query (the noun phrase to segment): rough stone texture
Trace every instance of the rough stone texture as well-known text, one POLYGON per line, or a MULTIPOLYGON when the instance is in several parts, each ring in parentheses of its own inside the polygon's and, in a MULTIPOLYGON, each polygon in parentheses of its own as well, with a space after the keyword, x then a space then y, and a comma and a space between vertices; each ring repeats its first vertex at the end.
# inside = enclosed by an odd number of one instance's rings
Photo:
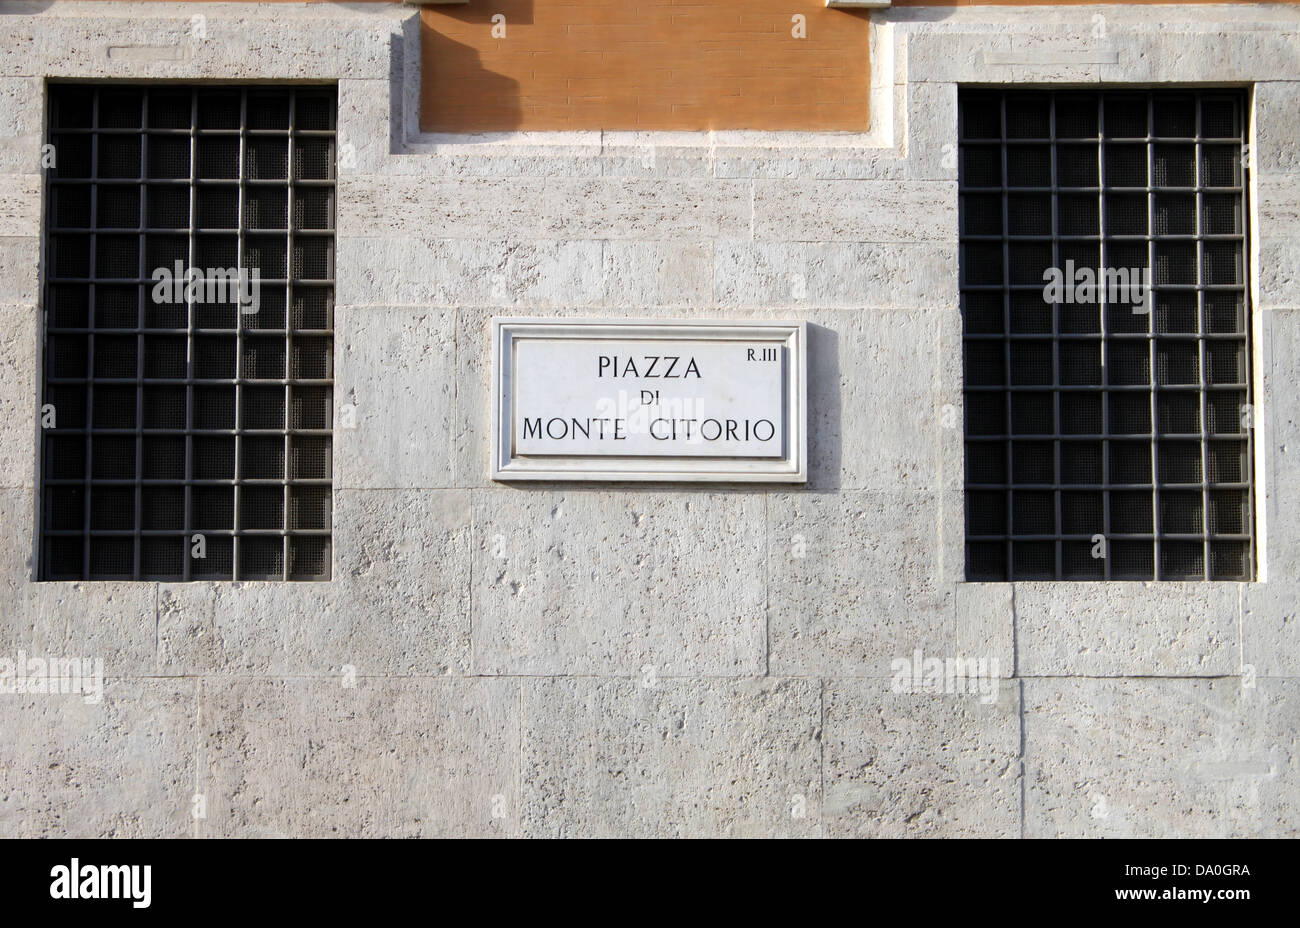
POLYGON ((1239 583, 1171 582, 1151 583, 1113 581, 1057 583, 1015 583, 1015 622, 1019 672, 1028 675, 1135 676, 1214 676, 1239 673, 1240 647, 1239 583))
POLYGON ((527 177, 462 178, 434 179, 419 176, 345 175, 339 179, 337 229, 340 237, 360 235, 367 231, 382 229, 386 237, 414 237, 433 229, 443 238, 479 240, 541 239, 545 215, 545 182, 527 177))
POLYGON ((1104 81, 1120 80, 1138 82, 1194 82, 1208 70, 1221 75, 1225 83, 1260 79, 1260 62, 1268 62, 1268 74, 1279 81, 1300 79, 1300 49, 1293 37, 1271 32, 1244 33, 1237 41, 1225 42, 1213 32, 1194 34, 1175 31, 1163 32, 1149 28, 1147 34, 1125 42, 1115 62, 1100 66, 1100 79, 1104 81))
POLYGON ((607 180, 547 184, 544 199, 546 210, 542 228, 545 236, 566 239, 591 237, 611 240, 630 239, 689 239, 727 237, 749 234, 756 217, 750 183, 712 178, 695 179, 607 180))
POLYGON ((957 282, 957 250, 953 244, 879 243, 774 243, 743 240, 717 242, 714 276, 717 303, 723 307, 771 306, 792 307, 926 309, 950 300, 957 282))
POLYGON ((38 414, 36 367, 32 360, 39 356, 41 343, 38 313, 32 305, 0 304, 0 487, 33 487, 35 479, 32 449, 38 414))
POLYGON ((47 652, 104 659, 109 699, 0 695, 0 835, 1296 835, 1300 544, 1296 518, 1300 304, 1300 142, 1300 38, 1295 7, 1263 4, 1071 7, 968 6, 874 11, 870 132, 599 132, 418 135, 418 11, 397 5, 54 2, 7 3, 0 55, 0 421, 0 658, 47 652), (338 81, 339 121, 333 579, 327 583, 33 583, 40 287, 40 149, 48 78, 338 81), (965 584, 961 322, 957 296, 956 100, 959 82, 1098 83, 1254 84, 1257 407, 1261 584, 965 584), (490 319, 501 315, 807 320, 809 324, 810 479, 807 488, 493 484, 488 477, 490 319), (922 656, 998 659, 999 697, 894 692, 891 662, 922 656), (195 791, 206 797, 208 819, 189 817, 195 791))
MULTIPOLYGON (((716 248, 712 241, 611 241, 604 244, 601 257, 602 297, 608 301, 624 301, 631 305, 711 307, 715 300, 716 248)), ((572 294, 566 302, 569 306, 578 302, 579 287, 568 285, 567 279, 559 295, 572 294)), ((588 267, 584 262, 579 262, 578 268, 588 267)))
POLYGON ((752 222, 751 191, 748 182, 712 179, 606 180, 537 179, 530 177, 432 179, 420 176, 366 176, 340 178, 338 231, 342 235, 356 234, 359 228, 378 228, 409 235, 434 227, 445 238, 484 239, 600 239, 673 238, 748 234, 752 222))
POLYGON ((958 98, 956 84, 923 82, 918 81, 906 84, 907 100, 906 113, 908 133, 907 140, 907 162, 910 178, 927 180, 956 181, 958 177, 958 98))
POLYGON ((1017 837, 1020 825, 1020 748, 1018 683, 1004 680, 985 697, 973 692, 946 694, 895 692, 890 680, 830 680, 825 685, 825 834, 830 837, 1017 837))
MULTIPOLYGON (((355 275, 351 281, 339 281, 339 299, 349 306, 481 306, 509 310, 517 306, 532 311, 540 307, 599 306, 609 301, 610 293, 621 293, 633 283, 644 286, 644 279, 628 280, 622 287, 607 278, 617 277, 620 255, 634 256, 660 243, 629 243, 622 250, 598 241, 484 241, 448 239, 365 237, 339 240, 339 265, 354 268, 355 275), (607 260, 611 271, 602 266, 607 260)), ((672 268, 672 279, 679 284, 678 269, 672 268)))
POLYGON ((343 79, 338 81, 338 175, 378 173, 389 160, 389 155, 400 146, 400 120, 394 121, 390 108, 375 105, 376 101, 386 100, 390 84, 387 80, 367 79, 343 79))
POLYGON ((1300 219, 1300 192, 1297 188, 1295 176, 1288 173, 1260 173, 1256 178, 1255 205, 1258 212, 1260 227, 1272 230, 1294 230, 1300 219))
MULTIPOLYGON (((1266 524, 1265 555, 1268 578, 1285 581, 1300 580, 1300 524, 1295 517, 1300 499, 1300 406, 1295 401, 1295 385, 1300 374, 1300 310, 1281 311, 1262 312, 1263 343, 1255 353, 1262 359, 1263 377, 1262 415, 1255 416, 1257 458, 1261 441, 1265 450, 1263 467, 1265 490, 1262 506, 1266 524)), ((1261 471, 1257 460, 1256 472, 1261 471)))
POLYGON ((40 240, 36 233, 36 226, 34 222, 28 234, 18 236, 0 236, 0 303, 29 306, 38 305, 40 240))
POLYGON ((27 173, 34 174, 39 169, 40 147, 42 143, 43 103, 37 102, 42 96, 41 80, 34 77, 2 77, 0 81, 0 173, 10 175, 27 173))
MULTIPOLYGON (((778 138, 767 144, 745 144, 742 140, 710 153, 714 176, 727 178, 804 179, 811 181, 830 179, 890 179, 906 177, 906 164, 897 151, 872 147, 857 141, 855 135, 837 145, 817 144, 820 137, 807 136, 807 144, 797 144, 778 138)), ((872 109, 875 113, 880 108, 873 103, 872 109)))
MULTIPOLYGON (((384 159, 378 172, 390 176, 417 176, 425 178, 489 179, 507 177, 543 178, 599 178, 605 174, 607 161, 603 156, 602 133, 536 133, 474 136, 440 135, 406 136, 403 142, 402 157, 384 159)), ((708 147, 698 146, 693 153, 707 164, 708 147)))
POLYGON ((907 78, 909 82, 931 81, 946 84, 954 84, 988 77, 989 69, 985 61, 986 53, 1008 53, 1012 45, 1012 36, 1008 34, 952 34, 942 29, 929 32, 920 31, 906 38, 907 78))
POLYGON ((939 539, 941 574, 944 580, 954 583, 965 582, 965 491, 964 372, 963 320, 960 307, 950 300, 947 307, 939 311, 936 350, 938 362, 934 403, 938 428, 936 434, 939 463, 938 483, 940 512, 939 539))
POLYGON ((28 235, 38 230, 40 226, 41 178, 32 172, 0 176, 0 236, 7 237, 28 235))
POLYGON ((955 654, 961 656, 997 660, 997 674, 1002 677, 1012 677, 1017 673, 1014 622, 1013 585, 997 583, 956 583, 954 600, 956 629, 955 654))
POLYGON ((699 493, 668 490, 617 493, 584 488, 562 491, 540 489, 475 491, 473 497, 474 670, 479 673, 629 675, 651 666, 659 676, 761 674, 764 668, 764 498, 745 493, 699 493))
POLYGON ((1239 680, 1030 680, 1024 683, 1025 766, 1025 837, 1295 837, 1298 832, 1297 744, 1297 680, 1259 680, 1249 689, 1239 680))
POLYGON ((1288 173, 1272 173, 1256 176, 1256 205, 1259 218, 1259 228, 1263 234, 1259 243, 1260 269, 1258 304, 1259 309, 1290 308, 1300 306, 1300 280, 1297 276, 1295 259, 1300 252, 1300 195, 1297 191, 1296 175, 1288 173))
POLYGON ((720 176, 713 171, 714 159, 702 157, 698 144, 694 145, 687 141, 683 144, 675 144, 676 136, 682 136, 689 140, 691 133, 620 131, 601 132, 601 176, 631 178, 660 177, 709 177, 720 176))
POLYGON ((956 182, 926 181, 824 181, 813 184, 806 181, 763 180, 754 182, 754 239, 760 241, 781 241, 901 243, 950 241, 956 224, 956 182))
POLYGON ((207 795, 208 817, 201 825, 202 835, 271 837, 391 836, 414 837, 490 837, 516 834, 520 819, 519 765, 502 760, 520 756, 519 682, 505 679, 378 679, 358 677, 353 687, 341 680, 229 680, 203 683, 202 753, 208 763, 200 775, 199 791, 207 795))
POLYGON ((0 730, 5 732, 5 762, 0 765, 0 837, 182 837, 193 833, 192 806, 198 757, 195 732, 196 680, 108 679, 100 703, 88 704, 82 694, 7 694, 0 697, 0 730))
POLYGON ((1269 234, 1262 238, 1257 244, 1259 259, 1257 308, 1261 310, 1283 309, 1300 306, 1300 239, 1269 234))
MULTIPOLYGON (((13 613, 11 618, 29 631, 27 652, 102 658, 108 676, 139 676, 152 674, 156 666, 156 618, 159 586, 153 583, 111 582, 97 581, 88 583, 54 582, 26 585, 26 594, 16 603, 21 611, 13 613)), ((11 642, 8 652, 23 646, 23 640, 11 642)))
POLYGON ((739 681, 676 680, 642 677, 638 680, 551 678, 525 680, 522 703, 522 827, 525 835, 536 837, 587 837, 816 836, 821 812, 820 762, 821 716, 819 687, 814 681, 775 678, 739 681))
POLYGON ((1266 583, 1246 584, 1242 586, 1242 656, 1243 672, 1262 676, 1300 678, 1300 584, 1285 579, 1266 583))
POLYGON ((347 8, 307 5, 276 5, 250 15, 250 6, 235 5, 202 13, 201 24, 191 18, 195 11, 184 4, 120 3, 108 8, 94 2, 60 3, 15 4, 14 15, 6 15, 5 55, 0 58, 0 74, 93 78, 206 79, 250 80, 269 75, 295 79, 388 78, 394 52, 392 31, 409 12, 387 5, 369 5, 347 8), (21 15, 24 5, 33 15, 21 15))
POLYGON ((919 648, 935 654, 954 655, 955 644, 951 586, 937 584, 933 547, 925 543, 933 534, 937 512, 933 495, 900 491, 842 491, 838 493, 775 494, 769 502, 767 567, 770 671, 778 675, 888 677, 891 659, 919 648))
POLYGON ((938 343, 940 319, 936 312, 807 312, 811 324, 809 340, 809 383, 810 489, 910 489, 932 491, 939 481, 938 441, 942 428, 942 404, 938 402, 938 343))
MULTIPOLYGON (((24 589, 29 586, 33 568, 34 491, 30 489, 0 489, 0 523, 9 527, 9 531, 0 533, 0 582, 3 586, 5 604, 11 603, 15 596, 23 595, 24 589)), ((9 608, 4 613, 13 613, 9 608)))
POLYGON ((453 379, 455 348, 455 313, 404 308, 381 309, 340 307, 335 311, 335 349, 336 357, 334 479, 339 488, 392 488, 453 486, 454 480, 452 449, 445 440, 454 420, 458 386, 453 379))
POLYGON ((1264 80, 1256 84, 1254 93, 1256 124, 1254 148, 1254 168, 1262 174, 1277 173, 1293 173, 1300 170, 1300 139, 1293 130, 1300 121, 1300 83, 1293 82, 1264 80))

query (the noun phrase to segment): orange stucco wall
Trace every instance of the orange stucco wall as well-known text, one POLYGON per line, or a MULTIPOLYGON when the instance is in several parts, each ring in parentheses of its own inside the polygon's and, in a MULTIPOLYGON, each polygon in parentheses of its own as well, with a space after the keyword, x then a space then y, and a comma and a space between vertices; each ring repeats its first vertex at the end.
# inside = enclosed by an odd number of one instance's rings
POLYGON ((869 46, 867 13, 827 9, 822 0, 474 0, 463 6, 426 7, 423 11, 422 126, 426 131, 470 131, 592 129, 766 129, 865 130, 868 126, 869 46), (806 37, 795 37, 795 14, 804 17, 806 37), (494 33, 494 14, 504 15, 504 37, 494 33))

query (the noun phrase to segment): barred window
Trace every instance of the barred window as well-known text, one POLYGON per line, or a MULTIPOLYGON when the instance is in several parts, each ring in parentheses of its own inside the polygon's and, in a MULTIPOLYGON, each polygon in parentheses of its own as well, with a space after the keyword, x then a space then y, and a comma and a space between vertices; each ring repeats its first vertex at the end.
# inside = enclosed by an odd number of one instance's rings
POLYGON ((1242 93, 1222 91, 1058 92, 970 89, 960 92, 961 300, 964 338, 966 573, 969 580, 1072 579, 1250 580, 1255 570, 1252 474, 1251 390, 1242 93))
POLYGON ((39 571, 44 580, 329 579, 331 559, 331 460, 336 96, 334 89, 104 84, 51 84, 49 135, 55 163, 47 173, 39 571))

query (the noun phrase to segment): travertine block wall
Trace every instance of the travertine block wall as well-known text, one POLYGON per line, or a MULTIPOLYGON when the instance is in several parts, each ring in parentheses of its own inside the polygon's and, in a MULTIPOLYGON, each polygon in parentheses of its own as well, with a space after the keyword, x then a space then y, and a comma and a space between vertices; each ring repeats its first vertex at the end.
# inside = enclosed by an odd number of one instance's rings
POLYGON ((402 6, 204 4, 204 36, 194 34, 192 4, 5 3, 0 57, 0 652, 102 657, 108 680, 102 704, 71 695, 0 695, 0 835, 1296 835, 1300 803, 1298 429, 1300 178, 1300 31, 1293 6, 898 9, 872 16, 872 125, 865 133, 585 132, 456 137, 419 134, 418 12, 402 6), (33 583, 43 82, 64 78, 335 80, 341 91, 335 404, 356 404, 357 427, 335 432, 335 577, 330 583, 33 583), (956 96, 959 82, 1221 82, 1254 86, 1253 265, 1263 574, 1259 583, 962 583, 961 355, 957 284, 956 96), (487 480, 489 319, 501 314, 808 319, 812 475, 807 487, 503 486, 487 480), (997 695, 897 693, 889 663, 916 653, 998 659, 997 695))

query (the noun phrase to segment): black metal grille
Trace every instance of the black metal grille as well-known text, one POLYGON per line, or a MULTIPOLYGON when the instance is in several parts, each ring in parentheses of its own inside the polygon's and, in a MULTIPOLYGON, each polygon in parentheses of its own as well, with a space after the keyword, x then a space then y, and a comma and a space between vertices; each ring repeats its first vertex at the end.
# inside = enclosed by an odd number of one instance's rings
POLYGON ((1255 570, 1249 322, 1243 149, 1244 95, 1228 91, 1030 92, 969 89, 960 94, 961 297, 964 331, 966 490, 966 573, 969 580, 1068 579, 1250 580, 1255 570), (1121 286, 1048 291, 1046 273, 1071 269, 1150 272, 1150 300, 1121 286))
POLYGON ((223 579, 328 580, 331 561, 331 459, 336 94, 333 88, 198 87, 52 84, 49 136, 57 162, 48 177, 40 549, 42 579, 223 579), (259 307, 240 306, 240 292, 208 269, 259 271, 259 307), (190 286, 184 275, 192 268, 202 274, 201 288, 190 286))

